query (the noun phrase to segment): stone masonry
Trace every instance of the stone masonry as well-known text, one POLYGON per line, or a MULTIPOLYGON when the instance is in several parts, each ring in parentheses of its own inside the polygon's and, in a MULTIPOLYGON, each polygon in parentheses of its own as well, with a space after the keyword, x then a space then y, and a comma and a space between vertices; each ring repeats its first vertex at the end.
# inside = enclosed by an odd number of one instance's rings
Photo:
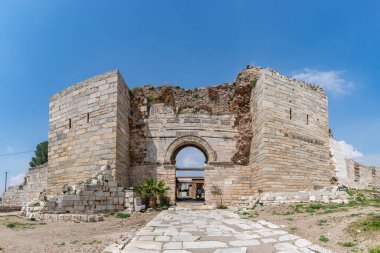
POLYGON ((339 146, 330 136, 328 121, 328 99, 323 88, 284 76, 273 70, 247 66, 233 82, 189 90, 176 86, 158 86, 147 85, 129 90, 119 71, 113 71, 94 77, 70 87, 52 96, 50 100, 49 161, 47 165, 27 173, 25 182, 21 188, 13 188, 3 196, 5 204, 13 202, 31 203, 42 200, 47 201, 45 208, 48 212, 118 210, 132 206, 134 197, 132 192, 126 193, 139 181, 151 176, 164 181, 169 188, 170 202, 175 203, 176 173, 176 156, 185 147, 195 147, 203 153, 206 160, 204 168, 205 200, 206 204, 215 204, 219 199, 213 197, 210 190, 213 185, 221 186, 225 205, 236 205, 246 201, 251 202, 259 196, 265 196, 267 202, 300 199, 334 200, 341 197, 336 191, 338 185, 359 188, 380 187, 380 168, 366 166, 344 158, 339 146), (107 179, 96 179, 92 184, 85 183, 96 175, 103 172, 107 167, 107 179), (69 188, 62 193, 63 186, 69 188))
POLYGON ((129 105, 129 95, 127 87, 118 71, 114 71, 93 78, 71 87, 51 97, 50 106, 49 152, 48 189, 49 193, 58 193, 63 184, 73 184, 86 179, 97 171, 104 165, 110 166, 113 171, 113 176, 120 182, 126 185, 128 178, 127 169, 129 164, 128 145, 129 135, 128 125, 129 105))

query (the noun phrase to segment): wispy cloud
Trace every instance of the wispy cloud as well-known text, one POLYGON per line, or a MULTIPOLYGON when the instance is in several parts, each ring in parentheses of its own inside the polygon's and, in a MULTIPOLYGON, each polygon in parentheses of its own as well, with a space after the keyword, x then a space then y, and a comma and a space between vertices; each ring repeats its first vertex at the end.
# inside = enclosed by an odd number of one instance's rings
POLYGON ((347 159, 351 159, 359 162, 365 165, 372 166, 380 167, 380 154, 364 154, 358 150, 352 145, 347 143, 343 140, 341 141, 337 141, 339 144, 343 152, 345 158, 347 159))
POLYGON ((9 153, 13 152, 13 148, 11 146, 7 146, 6 149, 8 153, 9 153))
POLYGON ((367 154, 362 158, 358 160, 358 161, 366 165, 380 167, 380 154, 367 154))
POLYGON ((201 168, 203 167, 205 162, 205 158, 202 152, 197 149, 192 147, 189 147, 184 149, 179 152, 176 158, 176 163, 177 167, 188 168, 201 168))
POLYGON ((301 71, 296 71, 292 76, 293 78, 305 81, 306 82, 318 85, 323 87, 327 91, 338 94, 348 94, 354 87, 354 83, 345 79, 343 76, 345 71, 329 70, 331 71, 320 71, 312 69, 306 68, 301 71))
POLYGON ((22 184, 24 181, 24 179, 25 173, 21 173, 16 176, 10 177, 9 182, 9 186, 13 186, 22 184))
POLYGON ((363 158, 364 156, 363 154, 353 147, 353 145, 347 143, 343 140, 341 141, 337 141, 339 144, 343 152, 345 158, 348 159, 356 159, 363 158))

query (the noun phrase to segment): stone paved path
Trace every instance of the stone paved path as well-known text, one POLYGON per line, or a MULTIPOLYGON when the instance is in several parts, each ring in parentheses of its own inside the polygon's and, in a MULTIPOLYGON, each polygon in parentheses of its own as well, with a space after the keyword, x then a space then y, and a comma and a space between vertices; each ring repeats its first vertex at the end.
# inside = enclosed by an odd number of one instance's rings
POLYGON ((277 252, 280 253, 299 253, 332 252, 297 236, 290 234, 277 225, 262 220, 255 222, 248 220, 240 219, 238 215, 229 211, 221 210, 191 210, 183 207, 183 209, 174 211, 163 211, 138 232, 136 235, 122 251, 124 253, 185 253, 189 252, 200 253, 248 253, 252 252, 263 253, 277 252))

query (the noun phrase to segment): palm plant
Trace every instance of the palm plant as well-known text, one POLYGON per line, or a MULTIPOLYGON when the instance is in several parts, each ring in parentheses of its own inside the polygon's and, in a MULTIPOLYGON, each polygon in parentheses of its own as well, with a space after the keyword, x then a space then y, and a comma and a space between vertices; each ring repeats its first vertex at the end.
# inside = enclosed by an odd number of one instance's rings
POLYGON ((144 198, 149 201, 148 207, 153 208, 156 206, 157 197, 160 196, 166 196, 167 192, 170 189, 164 184, 166 183, 162 180, 158 180, 154 178, 150 177, 144 180, 137 183, 134 187, 134 191, 143 198, 144 198))

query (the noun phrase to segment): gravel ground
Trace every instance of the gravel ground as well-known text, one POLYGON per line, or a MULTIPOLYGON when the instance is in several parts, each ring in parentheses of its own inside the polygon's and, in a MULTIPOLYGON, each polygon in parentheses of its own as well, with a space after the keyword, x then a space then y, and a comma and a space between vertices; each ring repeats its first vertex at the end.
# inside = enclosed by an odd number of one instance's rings
POLYGON ((242 217, 253 220, 258 220, 262 219, 280 225, 286 225, 288 232, 302 237, 310 241, 317 243, 322 246, 336 252, 368 252, 368 248, 380 245, 380 231, 364 231, 359 225, 355 227, 372 214, 380 214, 380 208, 367 206, 361 207, 343 207, 325 212, 329 209, 322 209, 318 210, 314 213, 300 212, 302 213, 292 213, 292 209, 289 205, 285 205, 268 206, 260 207, 243 214, 242 217), (344 247, 340 244, 350 242, 356 244, 351 247, 344 247), (327 242, 320 242, 321 235, 329 239, 327 242), (353 230, 359 233, 352 233, 353 230))
POLYGON ((107 246, 122 239, 125 234, 132 229, 142 227, 149 221, 156 216, 158 212, 150 212, 148 213, 134 213, 130 217, 125 219, 110 217, 105 217, 105 221, 101 222, 90 223, 82 222, 78 223, 70 221, 31 221, 20 217, 15 213, 6 213, 0 214, 0 252, 15 252, 19 253, 28 252, 47 252, 51 253, 60 252, 100 252, 107 246), (15 227, 9 229, 8 224, 15 224, 15 227))

